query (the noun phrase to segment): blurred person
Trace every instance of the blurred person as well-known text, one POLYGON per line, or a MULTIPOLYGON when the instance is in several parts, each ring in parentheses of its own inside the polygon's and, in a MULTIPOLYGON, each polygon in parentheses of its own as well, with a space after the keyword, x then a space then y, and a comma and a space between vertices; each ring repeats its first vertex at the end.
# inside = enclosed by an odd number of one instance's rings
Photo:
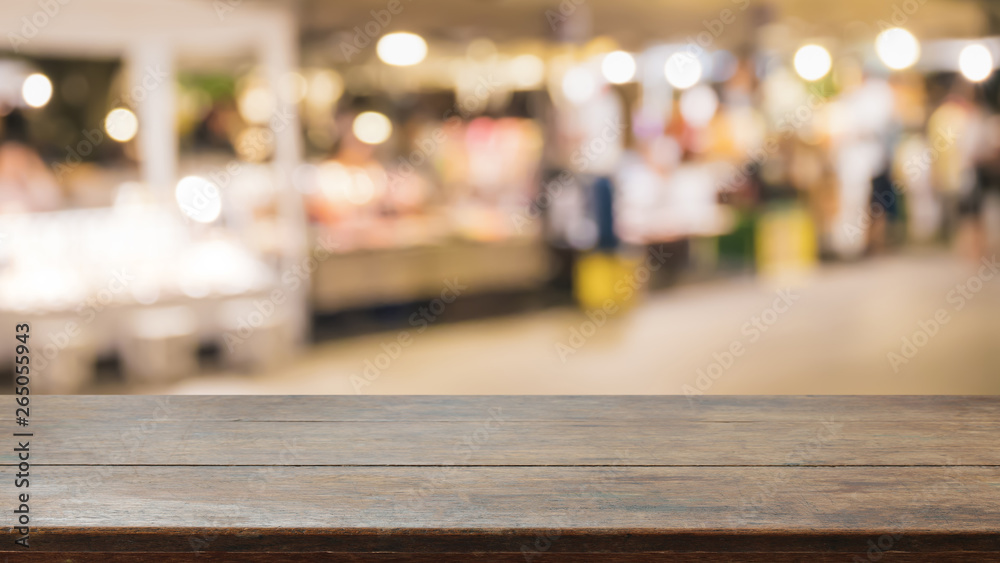
POLYGON ((760 165, 771 156, 767 148, 767 121, 755 104, 755 94, 758 87, 751 57, 743 57, 739 62, 733 75, 722 87, 720 106, 713 124, 716 130, 714 137, 717 141, 715 147, 717 156, 729 165, 721 179, 719 201, 740 210, 745 219, 752 215, 760 197, 760 165))
POLYGON ((895 158, 900 148, 907 122, 911 124, 922 116, 922 112, 915 112, 912 107, 914 100, 910 99, 908 90, 891 77, 884 84, 886 88, 886 99, 889 103, 889 113, 879 132, 880 140, 883 145, 883 158, 880 164, 880 169, 871 181, 870 222, 868 241, 868 253, 875 254, 882 252, 889 244, 905 239, 902 222, 905 198, 904 187, 896 173, 895 158))
POLYGON ((828 232, 837 206, 837 186, 835 174, 828 157, 829 149, 826 137, 820 136, 815 142, 809 143, 799 140, 792 147, 788 174, 791 184, 799 193, 799 199, 807 211, 815 233, 828 232))
POLYGON ((931 170, 934 187, 941 202, 943 213, 943 232, 946 238, 955 238, 958 245, 962 245, 959 231, 963 223, 969 224, 963 217, 973 214, 975 206, 970 205, 976 182, 975 160, 980 133, 978 126, 983 117, 975 102, 975 91, 973 85, 961 79, 957 79, 945 99, 929 118, 927 126, 927 140, 931 150, 931 170))
POLYGON ((891 186, 887 171, 891 163, 889 150, 892 124, 893 92, 886 80, 869 75, 863 78, 860 84, 846 90, 839 100, 834 102, 832 119, 836 121, 837 134, 833 144, 833 160, 839 182, 838 207, 829 233, 831 250, 841 258, 856 258, 868 249, 871 238, 870 226, 873 215, 871 205, 877 184, 880 195, 884 195, 886 186, 891 186))
POLYGON ((896 223, 900 216, 900 206, 899 196, 894 187, 891 166, 887 164, 872 180, 871 215, 868 236, 868 251, 872 254, 882 253, 888 242, 888 235, 890 227, 896 223))
POLYGON ((889 96, 888 100, 891 105, 889 117, 878 132, 879 140, 883 146, 878 171, 871 180, 871 196, 869 204, 869 212, 870 216, 867 251, 871 254, 881 253, 892 240, 896 240, 897 227, 902 217, 902 204, 903 192, 899 189, 894 172, 894 156, 897 150, 902 132, 902 120, 899 113, 900 102, 897 90, 892 88, 887 82, 889 96))
POLYGON ((12 110, 3 120, 3 128, 0 134, 0 213, 20 213, 52 211, 63 207, 63 196, 54 176, 34 149, 28 145, 27 121, 19 110, 12 110))
POLYGON ((621 227, 616 219, 619 189, 614 177, 620 166, 625 150, 627 133, 625 107, 618 93, 610 87, 603 87, 581 103, 560 106, 559 127, 566 154, 562 155, 580 186, 580 213, 572 222, 568 235, 572 246, 580 251, 573 268, 573 291, 579 305, 584 308, 592 308, 615 297, 613 287, 626 264, 620 252, 621 227))
POLYGON ((928 242, 935 237, 939 229, 942 213, 940 203, 934 191, 930 168, 926 161, 926 157, 932 149, 928 144, 922 132, 908 134, 898 145, 894 159, 894 172, 905 195, 903 203, 906 218, 908 238, 917 242, 928 242))
POLYGON ((959 203, 960 225, 960 235, 964 237, 962 250, 973 260, 977 261, 988 253, 988 241, 986 219, 984 215, 984 204, 988 198, 1000 196, 1000 115, 995 114, 984 120, 978 130, 978 140, 974 157, 974 181, 968 193, 959 203))
POLYGON ((620 165, 625 149, 627 132, 624 104, 614 89, 605 86, 584 102, 562 106, 559 124, 565 145, 564 161, 580 183, 586 206, 575 230, 571 236, 576 239, 574 246, 583 249, 591 249, 601 252, 612 253, 617 249, 619 232, 614 220, 617 188, 613 177, 620 165))
POLYGON ((793 165, 794 154, 797 141, 793 138, 780 138, 777 142, 778 149, 762 161, 757 171, 757 179, 759 183, 759 202, 766 205, 777 202, 791 202, 797 200, 798 192, 793 180, 793 173, 796 169, 793 165))

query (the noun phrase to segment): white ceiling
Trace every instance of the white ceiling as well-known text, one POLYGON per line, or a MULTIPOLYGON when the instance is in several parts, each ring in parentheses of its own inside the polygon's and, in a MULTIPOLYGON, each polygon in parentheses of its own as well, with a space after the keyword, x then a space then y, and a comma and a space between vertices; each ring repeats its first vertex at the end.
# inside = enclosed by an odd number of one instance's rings
MULTIPOLYGON (((584 0, 562 0, 563 5, 576 6, 579 14, 589 13, 591 35, 610 35, 628 48, 638 49, 652 42, 679 40, 704 30, 704 21, 720 17, 723 10, 732 9, 736 19, 717 40, 722 44, 740 42, 742 30, 756 18, 776 18, 792 25, 795 32, 807 36, 877 33, 879 21, 905 25, 923 38, 964 37, 989 34, 983 13, 985 3, 974 0, 841 0, 823 2, 815 0, 584 0), (911 15, 899 10, 893 22, 894 6, 919 6, 911 15)), ((553 32, 546 19, 546 11, 559 12, 560 0, 399 0, 402 10, 386 27, 390 31, 405 30, 419 32, 431 38, 460 39, 484 36, 497 40, 550 37, 553 32)), ((319 36, 332 30, 350 30, 374 20, 371 11, 384 10, 391 0, 301 0, 298 6, 302 31, 307 38, 319 36)))

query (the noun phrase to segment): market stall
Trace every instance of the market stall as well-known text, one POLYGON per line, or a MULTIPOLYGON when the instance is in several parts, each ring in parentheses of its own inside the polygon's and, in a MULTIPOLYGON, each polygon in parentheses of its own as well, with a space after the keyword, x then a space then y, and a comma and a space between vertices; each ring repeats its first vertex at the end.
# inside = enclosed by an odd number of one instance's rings
MULTIPOLYGON (((0 316, 5 327, 32 322, 40 340, 35 368, 41 372, 39 392, 71 392, 90 381, 97 356, 118 356, 128 377, 139 382, 158 382, 198 372, 198 349, 213 347, 234 364, 267 364, 304 337, 307 324, 306 285, 282 286, 281 273, 302 260, 307 251, 300 199, 289 182, 301 158, 297 106, 277 92, 293 75, 298 60, 297 25, 292 13, 282 6, 250 3, 226 5, 184 0, 99 1, 55 5, 59 13, 21 21, 15 11, 0 11, 2 28, 22 30, 13 45, 19 60, 63 58, 123 61, 125 81, 113 84, 104 130, 83 130, 84 156, 106 144, 120 143, 138 167, 134 177, 126 170, 94 170, 70 155, 53 166, 60 180, 68 181, 86 171, 105 195, 105 206, 3 216, 0 225, 2 271, 0 275, 0 316), (271 92, 263 133, 271 152, 265 162, 248 163, 238 158, 211 164, 179 154, 177 76, 187 68, 219 68, 246 59, 256 60, 262 81, 271 92), (261 215, 259 208, 274 209, 261 215)), ((25 86, 4 104, 40 112, 53 92, 53 83, 41 73, 19 77, 25 86)), ((7 65, 11 73, 30 71, 31 63, 7 65)), ((54 84, 61 94, 84 85, 54 84)))

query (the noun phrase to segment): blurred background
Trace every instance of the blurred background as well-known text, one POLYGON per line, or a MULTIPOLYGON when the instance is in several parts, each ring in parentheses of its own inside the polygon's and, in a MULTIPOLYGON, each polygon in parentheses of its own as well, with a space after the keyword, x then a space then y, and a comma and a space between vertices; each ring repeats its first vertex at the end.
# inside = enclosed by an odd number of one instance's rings
POLYGON ((1000 91, 995 68, 1000 57, 1000 4, 973 0, 856 0, 820 3, 795 0, 491 0, 358 0, 353 2, 220 0, 16 0, 0 6, 0 325, 9 345, 0 347, 5 376, 13 380, 14 324, 31 323, 32 391, 44 393, 707 394, 719 393, 1000 394, 1000 91))

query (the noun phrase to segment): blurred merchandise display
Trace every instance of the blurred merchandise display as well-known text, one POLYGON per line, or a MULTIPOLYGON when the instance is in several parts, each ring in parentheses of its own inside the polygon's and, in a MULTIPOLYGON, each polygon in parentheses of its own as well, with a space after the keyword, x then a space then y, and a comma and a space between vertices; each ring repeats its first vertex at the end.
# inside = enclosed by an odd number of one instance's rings
MULTIPOLYGON (((43 376, 43 392, 70 393, 92 384, 98 358, 117 358, 127 381, 134 385, 160 384, 199 373, 199 352, 207 348, 226 349, 254 334, 253 345, 264 351, 269 337, 287 349, 302 342, 305 331, 305 291, 280 287, 279 276, 306 253, 301 204, 283 178, 299 163, 296 76, 296 28, 290 12, 280 7, 248 6, 229 21, 223 41, 215 28, 191 26, 191 22, 212 14, 210 6, 189 2, 99 0, 87 5, 82 17, 128 25, 88 25, 72 17, 46 18, 46 32, 24 38, 30 57, 0 58, 0 84, 21 84, 19 89, 0 88, 0 241, 0 318, 32 323, 39 340, 32 367, 43 376), (264 303, 268 318, 258 311, 233 318, 232 301, 264 303), (250 52, 245 68, 234 74, 228 64, 250 52), (276 305, 272 298, 279 290, 288 294, 276 305), (286 330, 268 330, 281 323, 286 330)), ((245 363, 268 363, 262 353, 245 363)))
POLYGON ((432 298, 447 279, 459 279, 477 293, 538 287, 547 280, 546 254, 537 221, 520 221, 524 203, 533 196, 541 148, 541 133, 536 123, 528 119, 479 117, 466 123, 431 121, 418 123, 411 129, 415 148, 384 165, 375 159, 372 147, 353 130, 332 159, 306 167, 298 185, 306 194, 315 240, 336 240, 333 256, 318 263, 313 279, 313 305, 319 312, 432 298))
MULTIPOLYGON (((912 245, 950 244, 973 258, 1000 244, 1000 100, 994 68, 1000 57, 1000 37, 984 35, 971 7, 943 26, 924 15, 905 27, 844 23, 840 33, 802 25, 802 18, 735 2, 693 35, 638 26, 654 5, 617 7, 619 17, 594 21, 588 8, 565 16, 559 29, 491 34, 491 22, 447 35, 411 19, 414 29, 385 32, 386 22, 344 22, 352 5, 250 3, 216 13, 212 3, 189 0, 93 0, 81 22, 129 22, 106 29, 59 17, 0 59, 0 318, 30 319, 56 350, 41 368, 52 393, 87 387, 97 360, 116 355, 128 380, 152 385, 198 371, 206 349, 217 350, 225 368, 269 369, 306 341, 314 316, 433 299, 453 279, 475 295, 556 291, 585 309, 630 308, 647 292, 676 281, 751 272, 768 279, 807 274, 823 260, 855 260, 912 245), (665 267, 648 270, 639 256, 671 247, 665 267), (633 39, 613 22, 631 17, 638 25, 633 39)), ((3 7, 0 22, 21 30, 21 17, 3 7)))
POLYGON ((38 214, 0 216, 0 231, 6 244, 0 245, 0 262, 4 267, 0 280, 0 318, 38 321, 35 331, 52 350, 51 358, 45 358, 45 347, 40 356, 41 372, 50 374, 51 392, 70 392, 89 380, 95 355, 129 351, 123 359, 128 371, 140 374, 137 379, 159 381, 168 368, 191 367, 199 342, 222 345, 222 321, 231 319, 223 310, 225 303, 239 296, 266 296, 279 284, 275 271, 246 246, 224 233, 191 234, 178 214, 154 205, 129 204, 107 209, 72 210, 38 214), (157 316, 149 312, 165 305, 188 307, 181 323, 179 314, 157 316), (156 369, 156 356, 176 359, 156 369), (170 334, 158 335, 157 330, 167 330, 170 334))

